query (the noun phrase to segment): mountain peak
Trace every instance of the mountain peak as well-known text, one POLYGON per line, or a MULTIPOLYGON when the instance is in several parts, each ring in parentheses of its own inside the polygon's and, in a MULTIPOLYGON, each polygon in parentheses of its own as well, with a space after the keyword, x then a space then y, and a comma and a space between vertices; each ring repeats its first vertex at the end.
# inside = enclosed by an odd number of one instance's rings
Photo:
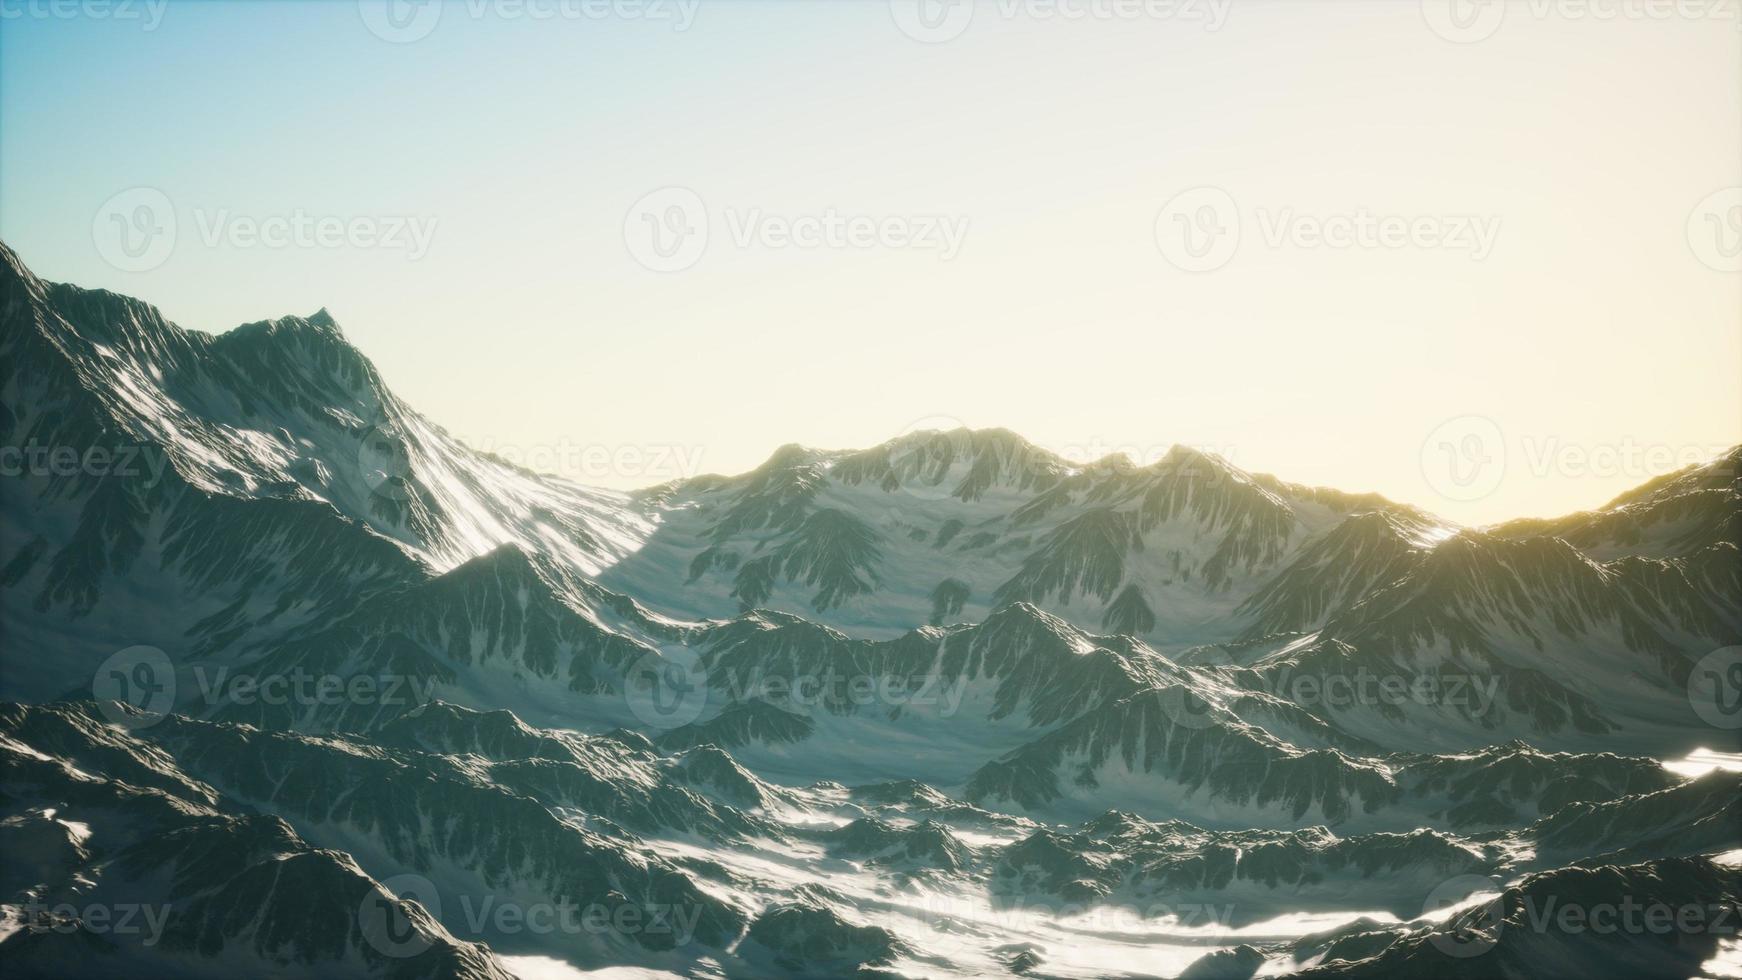
POLYGON ((0 241, 0 265, 10 277, 14 277, 28 284, 36 282, 36 278, 25 266, 15 251, 1 239, 0 241))
POLYGON ((308 317, 288 316, 242 324, 222 334, 221 338, 243 338, 266 337, 278 339, 316 339, 326 342, 336 342, 347 347, 351 346, 338 325, 326 308, 322 308, 308 317))
POLYGON ((289 316, 243 324, 215 337, 212 347, 264 387, 280 389, 288 398, 285 377, 297 376, 315 385, 315 393, 302 392, 324 402, 345 404, 355 410, 354 401, 362 398, 366 412, 373 415, 374 405, 389 396, 370 358, 349 342, 325 307, 307 317, 289 316))
POLYGON ((1221 455, 1184 444, 1173 444, 1163 458, 1150 467, 1158 471, 1176 471, 1200 467, 1204 469, 1198 472, 1205 472, 1246 477, 1246 473, 1221 455))
POLYGON ((1054 484, 1072 469, 1066 460, 1005 428, 974 429, 958 427, 947 430, 926 429, 907 432, 872 448, 844 454, 835 465, 835 475, 848 483, 870 483, 890 492, 903 487, 937 488, 965 502, 976 500, 997 485, 1011 486, 1036 490, 1054 484))
POLYGON ((312 326, 331 331, 335 335, 343 336, 342 331, 336 321, 331 315, 327 307, 323 306, 313 314, 305 318, 305 322, 312 326))

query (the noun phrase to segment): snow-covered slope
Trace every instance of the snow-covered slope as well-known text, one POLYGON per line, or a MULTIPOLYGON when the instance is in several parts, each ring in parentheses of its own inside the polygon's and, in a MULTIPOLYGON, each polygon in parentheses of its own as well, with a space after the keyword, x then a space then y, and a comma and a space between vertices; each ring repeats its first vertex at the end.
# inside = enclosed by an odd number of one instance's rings
MULTIPOLYGON (((1348 834, 1306 822, 1294 829, 1208 830, 1185 821, 1108 811, 1075 826, 1044 825, 978 808, 917 782, 775 788, 716 748, 664 754, 630 732, 596 736, 530 726, 512 714, 432 704, 399 718, 373 736, 313 737, 170 717, 126 732, 109 722, 120 708, 88 702, 44 706, 0 705, 2 953, 24 975, 97 975, 111 970, 197 976, 268 972, 292 976, 501 977, 514 964, 562 961, 584 970, 634 966, 652 975, 835 976, 872 968, 894 976, 982 976, 1025 963, 1062 976, 1172 976, 1256 949, 1262 959, 1312 969, 1337 958, 1317 955, 1324 927, 1371 936, 1372 956, 1440 929, 1417 914, 1503 886, 1544 889, 1566 865, 1656 862, 1662 868, 1718 868, 1702 855, 1729 853, 1742 843, 1734 772, 1687 780, 1612 759, 1554 760, 1525 751, 1398 773, 1406 792, 1469 797, 1507 786, 1550 813, 1534 822, 1518 814, 1493 832, 1429 829, 1348 834), (530 930, 523 919, 479 914, 495 905, 523 914, 572 906, 599 917, 530 930), (113 935, 71 921, 96 909, 139 909, 141 929, 113 935), (1598 803, 1577 799, 1591 785, 1603 791, 1598 803)), ((1662 897, 1725 900, 1693 882, 1666 877, 1662 897)), ((1492 822, 1495 808, 1465 799, 1466 813, 1492 822)))
POLYGON ((1449 534, 1449 527, 1381 498, 1303 487, 1241 471, 1217 457, 1179 447, 1151 466, 1135 467, 1116 456, 1088 466, 1072 465, 1005 430, 914 433, 869 450, 831 453, 786 446, 755 472, 734 478, 707 477, 653 489, 639 498, 653 507, 658 527, 643 547, 605 571, 600 580, 677 616, 718 617, 765 605, 867 635, 983 618, 996 606, 1023 600, 1091 629, 1132 634, 1165 645, 1227 640, 1264 619, 1241 607, 1296 556, 1353 515, 1371 513, 1409 525, 1421 537, 1449 534))
MULTIPOLYGON (((1483 923, 1419 918, 1436 903, 1503 893, 1507 917, 1540 894, 1733 900, 1741 782, 1724 770, 1691 779, 1660 764, 1694 750, 1742 769, 1741 729, 1721 727, 1727 648, 1742 642, 1742 452, 1664 477, 1587 514, 1473 530, 1380 498, 1295 485, 1183 448, 1150 465, 1068 462, 1001 430, 916 433, 864 451, 781 450, 756 471, 617 494, 527 472, 466 447, 397 399, 327 314, 249 324, 217 337, 179 329, 138 300, 39 281, 0 245, 0 448, 20 464, 0 484, 0 828, 0 959, 21 975, 501 976, 616 969, 685 976, 1132 976, 1453 974, 1424 956, 1483 923), (605 926, 533 931, 516 914, 589 909, 605 926), (151 932, 98 931, 92 908, 162 915, 151 932)), ((1595 963, 1581 939, 1511 936, 1488 963, 1521 973, 1565 955, 1595 963)), ((1667 968, 1728 953, 1702 938, 1614 947, 1619 962, 1667 968)))

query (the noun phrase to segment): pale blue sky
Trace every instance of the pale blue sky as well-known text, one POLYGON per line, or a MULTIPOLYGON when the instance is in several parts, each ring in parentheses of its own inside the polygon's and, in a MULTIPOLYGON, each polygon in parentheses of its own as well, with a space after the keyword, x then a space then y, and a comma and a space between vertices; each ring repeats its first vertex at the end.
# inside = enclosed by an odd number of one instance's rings
POLYGON ((1742 183, 1742 34, 1733 21, 1593 21, 1514 4, 1491 38, 1455 44, 1414 1, 1234 2, 1216 31, 1194 16, 1046 18, 1041 6, 984 0, 958 37, 926 44, 904 33, 901 3, 714 0, 640 14, 533 19, 513 4, 450 2, 421 39, 388 43, 356 3, 171 2, 150 31, 148 8, 66 19, 8 0, 0 27, 0 233, 41 276, 134 294, 203 331, 326 306, 406 400, 471 442, 595 484, 658 483, 678 467, 741 472, 785 442, 852 448, 934 421, 1008 427, 1072 455, 1193 443, 1293 480, 1380 492, 1470 522, 1593 506, 1675 460, 1742 440, 1742 276, 1725 270, 1730 199, 1715 199, 1710 250, 1688 240, 1703 200, 1742 183), (1156 240, 1177 194, 1206 185, 1225 193, 1242 231, 1237 252, 1215 270, 1190 272, 1156 240), (710 222, 706 249, 688 269, 654 272, 633 243, 645 194, 670 186, 694 192, 710 222), (161 192, 177 219, 173 250, 141 272, 106 261, 99 229, 114 194, 141 186, 161 192), (252 244, 234 225, 294 215, 432 227, 427 248, 252 244), (922 246, 782 247, 777 232, 830 214, 903 224, 922 246), (1363 214, 1429 225, 1431 246, 1322 248, 1311 235, 1363 214), (1474 435, 1502 448, 1505 468, 1472 485, 1433 471, 1435 454, 1474 435), (961 223, 959 250, 923 247, 933 219, 961 223), (1466 218, 1493 232, 1478 256, 1461 234, 1466 218), (642 451, 601 466, 599 449, 642 451), (745 223, 777 237, 734 240, 745 223))

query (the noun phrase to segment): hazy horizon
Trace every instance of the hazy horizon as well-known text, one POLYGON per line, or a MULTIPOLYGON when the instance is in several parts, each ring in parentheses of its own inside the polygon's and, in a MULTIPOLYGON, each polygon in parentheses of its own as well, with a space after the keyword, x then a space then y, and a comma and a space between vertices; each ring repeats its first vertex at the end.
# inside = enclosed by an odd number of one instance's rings
POLYGON ((430 4, 139 4, 136 18, 14 14, 0 31, 0 233, 39 277, 137 295, 183 326, 209 332, 326 307, 407 403, 473 446, 587 484, 630 490, 701 472, 747 472, 784 444, 860 449, 922 427, 1005 428, 1077 462, 1123 451, 1142 464, 1180 443, 1295 483, 1375 493, 1472 526, 1590 509, 1653 477, 1742 442, 1742 37, 1733 18, 1586 17, 1560 5, 1513 3, 1498 20, 1448 21, 1435 3, 1060 4, 767 3, 513 4, 476 1, 430 4), (161 92, 146 105, 116 89, 161 92))

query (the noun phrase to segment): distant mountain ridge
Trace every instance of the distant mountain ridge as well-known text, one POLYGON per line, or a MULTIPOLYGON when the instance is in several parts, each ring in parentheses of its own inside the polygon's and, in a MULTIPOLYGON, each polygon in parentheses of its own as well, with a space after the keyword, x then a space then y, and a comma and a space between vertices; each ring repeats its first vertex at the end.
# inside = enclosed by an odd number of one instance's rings
MULTIPOLYGON (((161 454, 175 477, 209 494, 319 502, 401 545, 408 555, 440 572, 510 543, 681 618, 722 617, 766 605, 850 630, 898 632, 937 619, 976 620, 998 604, 1026 600, 1089 629, 1131 633, 1167 647, 1315 628, 1402 573, 1391 560, 1429 552, 1458 528, 1383 497, 1306 487, 1242 471, 1216 456, 1181 447, 1141 468, 1118 457, 1076 465, 1002 430, 913 433, 868 450, 833 452, 784 447, 759 469, 738 477, 698 477, 624 496, 534 474, 467 448, 398 400, 327 312, 249 324, 217 336, 179 329, 143 303, 113 294, 39 282, 1 245, 13 334, 7 340, 15 373, 33 375, 32 406, 66 402, 55 418, 10 419, 14 436, 44 444, 77 444, 75 426, 161 454), (1329 591, 1311 566, 1332 562, 1340 578, 1329 591), (1357 546, 1374 550, 1355 562, 1345 553, 1357 546)), ((1597 511, 1551 521, 1514 521, 1490 530, 1501 538, 1553 534, 1608 561, 1624 557, 1681 558, 1737 538, 1735 451, 1710 466, 1659 479, 1597 511)))

